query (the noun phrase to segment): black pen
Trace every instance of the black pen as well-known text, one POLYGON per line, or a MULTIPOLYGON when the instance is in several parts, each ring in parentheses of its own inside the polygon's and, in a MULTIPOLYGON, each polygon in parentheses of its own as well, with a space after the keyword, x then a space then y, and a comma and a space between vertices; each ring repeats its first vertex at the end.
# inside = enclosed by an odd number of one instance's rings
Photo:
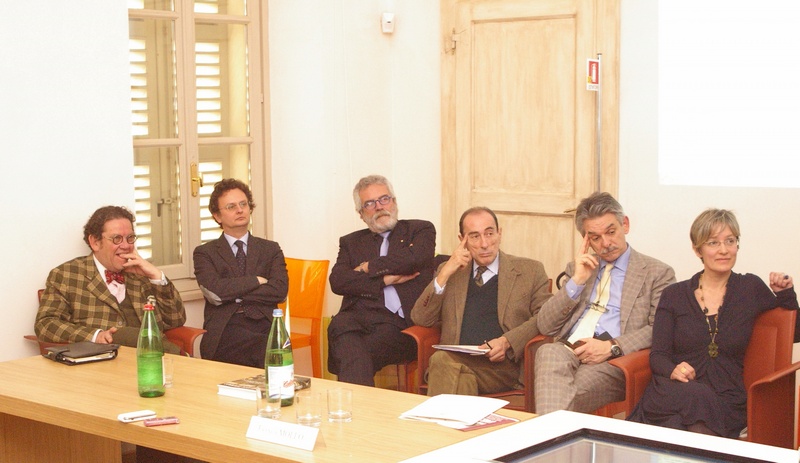
POLYGON ((486 339, 484 342, 490 350, 491 348, 492 350, 492 347, 486 339))

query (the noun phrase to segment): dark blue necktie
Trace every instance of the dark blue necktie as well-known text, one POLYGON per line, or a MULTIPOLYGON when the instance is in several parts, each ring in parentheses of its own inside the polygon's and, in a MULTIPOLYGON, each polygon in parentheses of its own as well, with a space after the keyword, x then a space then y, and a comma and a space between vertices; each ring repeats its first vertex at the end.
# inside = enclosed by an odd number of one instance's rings
POLYGON ((244 244, 242 240, 238 240, 234 243, 238 248, 236 254, 236 258, 239 271, 239 276, 245 276, 246 260, 246 255, 244 251, 244 244))

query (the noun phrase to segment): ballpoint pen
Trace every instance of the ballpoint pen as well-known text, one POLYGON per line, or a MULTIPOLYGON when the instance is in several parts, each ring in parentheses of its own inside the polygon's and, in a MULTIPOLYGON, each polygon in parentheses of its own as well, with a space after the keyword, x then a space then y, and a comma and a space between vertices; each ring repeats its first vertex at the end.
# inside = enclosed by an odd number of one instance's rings
POLYGON ((486 341, 485 339, 484 344, 486 344, 489 349, 492 349, 492 347, 489 343, 487 339, 486 341))

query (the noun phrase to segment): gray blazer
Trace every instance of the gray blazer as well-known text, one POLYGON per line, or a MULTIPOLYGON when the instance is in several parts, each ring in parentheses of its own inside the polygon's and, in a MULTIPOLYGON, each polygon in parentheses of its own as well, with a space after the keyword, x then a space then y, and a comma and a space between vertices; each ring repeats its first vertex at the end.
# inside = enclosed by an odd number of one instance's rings
MULTIPOLYGON (((623 285, 620 307, 620 336, 616 339, 624 353, 631 353, 652 346, 652 327, 657 306, 663 289, 676 281, 673 269, 668 265, 651 257, 642 254, 631 248, 631 253, 623 285)), ((555 296, 544 304, 539 313, 538 320, 538 328, 541 333, 549 336, 566 337, 571 329, 581 316, 593 289, 593 284, 586 284, 577 301, 571 299, 563 286, 555 296)), ((574 262, 569 262, 566 268, 566 277, 571 278, 574 273, 574 262)), ((592 282, 597 277, 598 267, 588 281, 592 282)))

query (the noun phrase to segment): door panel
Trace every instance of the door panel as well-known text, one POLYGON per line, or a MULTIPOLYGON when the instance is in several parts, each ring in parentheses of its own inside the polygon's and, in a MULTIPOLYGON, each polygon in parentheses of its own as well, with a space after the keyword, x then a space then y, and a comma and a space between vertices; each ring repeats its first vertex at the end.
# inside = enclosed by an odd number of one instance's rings
POLYGON ((598 42, 613 48, 604 53, 603 63, 610 62, 611 68, 603 67, 604 103, 608 92, 612 108, 604 107, 603 136, 613 141, 603 149, 603 189, 616 193, 616 90, 606 91, 610 82, 616 82, 617 26, 618 9, 604 4, 615 0, 544 0, 530 1, 508 0, 448 0, 443 3, 443 31, 447 31, 443 67, 443 209, 442 252, 450 252, 456 245, 457 223, 462 212, 472 206, 488 206, 498 214, 503 230, 503 249, 509 253, 534 258, 544 263, 549 276, 555 277, 572 258, 579 241, 570 211, 583 198, 596 189, 596 92, 586 91, 586 58, 596 58, 598 42))

